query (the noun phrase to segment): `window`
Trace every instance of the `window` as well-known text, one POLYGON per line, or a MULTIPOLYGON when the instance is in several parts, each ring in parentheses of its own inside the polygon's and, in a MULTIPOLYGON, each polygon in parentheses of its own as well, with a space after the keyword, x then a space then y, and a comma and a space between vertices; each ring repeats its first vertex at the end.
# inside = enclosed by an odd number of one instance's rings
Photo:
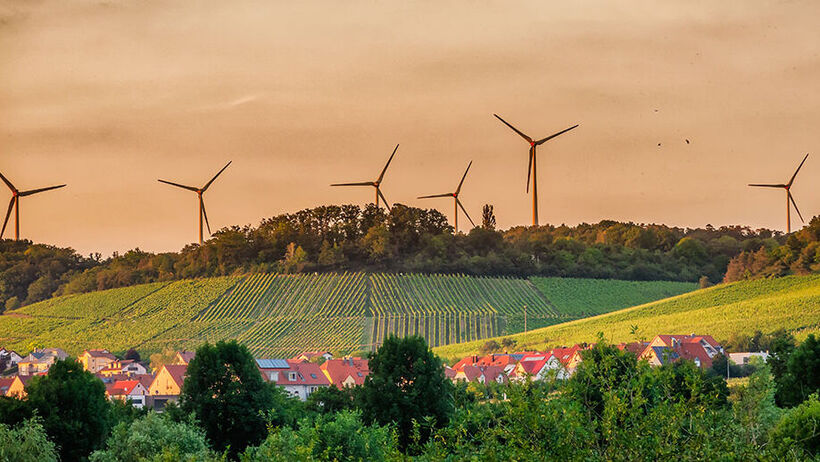
POLYGON ((278 381, 278 372, 276 371, 272 372, 270 372, 269 376, 271 381, 275 381, 274 382, 278 381))
POLYGON ((288 380, 291 381, 296 381, 297 379, 297 373, 295 372, 290 372, 289 375, 288 380))

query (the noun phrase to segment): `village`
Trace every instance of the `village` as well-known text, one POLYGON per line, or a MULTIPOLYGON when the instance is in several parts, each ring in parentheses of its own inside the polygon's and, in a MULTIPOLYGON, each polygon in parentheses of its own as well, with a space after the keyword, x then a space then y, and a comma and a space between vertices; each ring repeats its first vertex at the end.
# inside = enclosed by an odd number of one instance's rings
MULTIPOLYGON (((194 351, 178 351, 171 362, 160 366, 153 370, 143 362, 131 359, 121 359, 105 349, 86 349, 76 359, 85 369, 97 377, 106 385, 106 395, 109 399, 129 402, 135 407, 152 409, 161 412, 168 402, 177 402, 182 391, 188 365, 195 357, 194 351)), ((467 356, 451 366, 444 365, 444 373, 451 381, 483 384, 517 382, 528 380, 541 381, 551 378, 562 380, 569 378, 581 362, 584 350, 592 348, 594 344, 577 344, 571 347, 554 348, 546 351, 520 351, 467 356)), ((362 385, 369 373, 368 360, 358 357, 335 358, 328 351, 307 351, 290 358, 284 359, 256 358, 256 365, 264 380, 281 386, 290 396, 304 401, 319 388, 334 386, 340 389, 362 385)), ((725 355, 724 349, 711 335, 658 335, 648 342, 623 343, 616 345, 618 349, 632 354, 654 366, 687 359, 702 369, 709 369, 716 355, 725 355)), ((57 361, 69 358, 68 354, 60 348, 38 348, 25 357, 0 347, 0 364, 7 375, 0 378, 0 396, 25 398, 27 385, 33 377, 47 374, 50 367, 57 361)), ((768 355, 764 352, 740 352, 728 354, 729 361, 737 365, 747 365, 754 356, 765 362, 768 355)))

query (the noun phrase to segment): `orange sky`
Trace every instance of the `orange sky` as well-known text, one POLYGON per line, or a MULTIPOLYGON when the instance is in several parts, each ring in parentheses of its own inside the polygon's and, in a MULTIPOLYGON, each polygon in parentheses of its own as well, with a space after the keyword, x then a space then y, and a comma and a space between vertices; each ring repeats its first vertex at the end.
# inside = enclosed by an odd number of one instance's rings
MULTIPOLYGON (((402 144, 382 188, 389 201, 438 208, 450 217, 452 204, 447 199, 420 201, 415 196, 452 191, 469 160, 475 161, 462 191, 462 201, 476 221, 483 203, 494 203, 500 227, 530 223, 530 200, 525 192, 527 144, 491 116, 494 111, 533 137, 542 137, 578 122, 582 126, 539 149, 540 221, 572 224, 612 219, 690 226, 737 224, 785 229, 784 195, 779 191, 747 189, 747 182, 786 182, 805 152, 812 152, 792 191, 805 218, 820 214, 820 152, 816 152, 820 119, 820 1, 702 1, 454 2, 399 2, 137 1, 47 0, 36 2, 0 0, 0 170, 23 190, 64 182, 69 187, 21 200, 21 235, 32 240, 105 253, 137 247, 152 251, 177 250, 196 237, 196 195, 157 183, 157 177, 194 185, 205 183, 228 159, 234 163, 204 196, 212 227, 258 223, 263 217, 329 203, 365 203, 373 198, 368 188, 329 188, 331 182, 373 180, 396 143, 402 144)), ((2 210, 10 195, 1 189, 2 210)))

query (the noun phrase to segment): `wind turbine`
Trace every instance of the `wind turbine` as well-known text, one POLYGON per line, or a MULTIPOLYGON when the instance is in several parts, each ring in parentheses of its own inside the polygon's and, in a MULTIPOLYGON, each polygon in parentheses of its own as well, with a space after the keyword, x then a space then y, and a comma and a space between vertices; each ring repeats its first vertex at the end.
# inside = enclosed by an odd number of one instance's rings
POLYGON ((420 199, 434 198, 447 197, 453 197, 454 201, 454 225, 455 233, 458 234, 458 208, 460 207, 472 225, 475 227, 474 223, 458 198, 462 185, 472 164, 472 160, 468 165, 460 182, 459 183, 455 192, 417 197, 420 199))
POLYGON ((229 161, 216 175, 201 188, 192 187, 160 179, 158 179, 159 182, 195 192, 198 198, 199 214, 199 244, 203 245, 203 216, 210 236, 211 232, 202 196, 216 179, 233 161, 229 161))
POLYGON ((529 193, 530 178, 532 178, 533 191, 532 198, 532 210, 533 226, 538 226, 539 222, 538 217, 537 190, 536 147, 550 140, 579 126, 578 124, 563 130, 540 140, 534 140, 520 131, 496 114, 493 115, 523 138, 530 144, 529 155, 528 175, 527 182, 527 192, 529 193))
POLYGON ((371 186, 375 188, 376 197, 375 200, 375 204, 378 209, 379 206, 379 197, 383 200, 388 211, 390 211, 390 207, 386 199, 380 190, 380 186, 386 171, 390 164, 400 144, 397 144, 377 180, 370 182, 345 183, 337 184, 331 184, 331 186, 371 186))
POLYGON ((802 167, 809 155, 808 152, 787 184, 750 184, 747 186, 757 187, 780 188, 784 189, 787 194, 786 204, 787 206, 787 234, 791 233, 791 218, 790 213, 791 205, 793 205, 798 214, 802 222, 804 222, 799 210, 791 194, 790 189, 799 171, 802 167))
POLYGON ((4 176, 0 173, 0 178, 8 187, 11 191, 12 195, 2 229, 0 232, 0 239, 2 239, 7 225, 13 209, 15 210, 15 240, 19 240, 19 226, 20 222, 19 215, 19 206, 20 198, 55 189, 61 188, 66 186, 65 184, 25 191, 20 191, 4 176))

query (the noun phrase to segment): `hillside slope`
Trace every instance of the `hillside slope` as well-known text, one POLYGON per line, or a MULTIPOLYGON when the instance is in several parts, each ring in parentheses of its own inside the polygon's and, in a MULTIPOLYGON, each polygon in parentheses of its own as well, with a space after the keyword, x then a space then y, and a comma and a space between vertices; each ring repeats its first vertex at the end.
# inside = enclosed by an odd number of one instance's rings
MULTIPOLYGON (((678 334, 699 333, 712 335, 720 341, 735 333, 751 334, 756 330, 767 332, 782 328, 800 333, 817 331, 820 326, 820 275, 797 276, 741 282, 713 287, 659 301, 601 315, 577 320, 511 336, 517 343, 517 349, 543 349, 549 346, 568 345, 583 342, 594 342, 598 333, 603 333, 607 340, 614 343, 635 341, 637 337, 630 332, 636 325, 638 336, 648 338, 661 333, 678 334)), ((450 361, 478 351, 483 341, 447 345, 436 349, 436 353, 450 361)))
POLYGON ((285 356, 307 349, 327 349, 333 351, 370 350, 390 334, 423 336, 434 346, 512 334, 523 330, 525 307, 527 328, 541 327, 623 307, 624 302, 635 304, 693 290, 694 284, 662 281, 634 283, 626 281, 555 279, 526 279, 410 274, 362 273, 289 275, 257 274, 148 284, 87 294, 62 296, 0 315, 0 345, 26 352, 36 345, 61 347, 74 354, 91 347, 122 351, 132 346, 149 353, 167 347, 194 348, 202 342, 236 338, 259 356, 285 356), (584 301, 579 304, 569 295, 574 292, 584 301))

